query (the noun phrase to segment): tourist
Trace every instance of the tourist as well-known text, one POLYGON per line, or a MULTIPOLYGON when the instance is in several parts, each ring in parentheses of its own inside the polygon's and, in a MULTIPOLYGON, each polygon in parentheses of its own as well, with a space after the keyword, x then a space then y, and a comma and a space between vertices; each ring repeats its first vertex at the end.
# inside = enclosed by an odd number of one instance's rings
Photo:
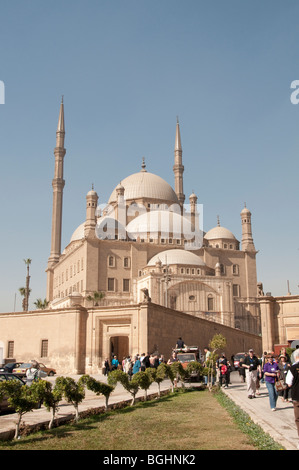
POLYGON ((108 358, 106 358, 104 364, 104 374, 105 376, 109 374, 108 373, 110 372, 110 366, 108 358))
POLYGON ((295 362, 295 354, 297 349, 298 351, 299 346, 297 343, 296 348, 293 352, 291 356, 290 362, 292 363, 290 364, 294 364, 295 362))
MULTIPOLYGON (((298 438, 299 436, 299 349, 297 348, 294 352, 294 364, 292 364, 286 378, 286 382, 289 387, 291 387, 291 396, 293 404, 294 409, 295 423, 297 427, 298 438)), ((299 450, 299 442, 297 448, 299 450)))
POLYGON ((177 362, 177 356, 175 351, 173 351, 172 356, 168 361, 167 364, 172 364, 173 362, 177 362))
POLYGON ((114 355, 111 363, 111 370, 114 370, 118 369, 119 362, 116 355, 114 355))
POLYGON ((248 398, 255 398, 256 390, 256 384, 258 371, 260 370, 260 364, 258 359, 254 354, 254 353, 253 349, 249 349, 249 353, 242 364, 242 367, 245 368, 245 371, 247 387, 248 398))
POLYGON ((135 356, 134 363, 132 371, 133 375, 140 371, 141 365, 141 363, 138 357, 139 356, 135 356))
POLYGON ((268 390, 269 396, 270 407, 272 411, 276 411, 276 406, 278 395, 277 391, 276 390, 275 383, 276 379, 278 379, 280 375, 280 373, 278 365, 274 360, 273 354, 269 354, 267 357, 268 361, 264 366, 264 372, 265 382, 268 390))
POLYGON ((287 356, 281 355, 280 357, 280 361, 278 365, 280 372, 280 379, 283 380, 284 384, 286 388, 282 391, 277 393, 281 396, 283 402, 287 402, 288 401, 290 389, 286 383, 286 377, 291 365, 289 361, 287 360, 287 356))
POLYGON ((181 349, 185 347, 185 346, 184 342, 181 337, 179 337, 177 341, 176 346, 177 349, 181 349))

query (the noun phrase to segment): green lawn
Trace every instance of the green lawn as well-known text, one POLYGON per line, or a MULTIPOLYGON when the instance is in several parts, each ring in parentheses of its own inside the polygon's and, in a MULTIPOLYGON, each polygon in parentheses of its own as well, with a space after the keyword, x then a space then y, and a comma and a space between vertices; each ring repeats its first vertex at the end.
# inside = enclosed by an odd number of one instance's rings
MULTIPOLYGON (((139 403, 133 407, 127 407, 123 409, 83 419, 77 424, 64 425, 49 431, 44 431, 23 437, 20 440, 0 443, 0 450, 95 450, 217 450, 221 449, 236 450, 256 450, 261 437, 255 426, 254 435, 259 437, 254 444, 251 435, 241 431, 236 421, 236 416, 233 417, 227 401, 221 404, 212 392, 204 390, 172 394, 144 403, 139 403)), ((267 448, 279 449, 270 439, 266 444, 267 448)), ((242 424, 248 419, 242 415, 241 420, 242 424)))

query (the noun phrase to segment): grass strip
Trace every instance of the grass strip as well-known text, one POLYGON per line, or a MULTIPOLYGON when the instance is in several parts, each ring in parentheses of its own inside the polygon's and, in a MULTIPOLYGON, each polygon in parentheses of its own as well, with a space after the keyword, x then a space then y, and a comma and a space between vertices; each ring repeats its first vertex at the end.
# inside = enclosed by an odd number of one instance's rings
POLYGON ((249 415, 245 412, 230 399, 226 394, 219 390, 215 395, 216 398, 220 405, 224 407, 242 432, 248 436, 251 442, 257 450, 286 450, 282 445, 273 440, 273 439, 269 434, 265 433, 263 429, 258 425, 252 421, 249 415))

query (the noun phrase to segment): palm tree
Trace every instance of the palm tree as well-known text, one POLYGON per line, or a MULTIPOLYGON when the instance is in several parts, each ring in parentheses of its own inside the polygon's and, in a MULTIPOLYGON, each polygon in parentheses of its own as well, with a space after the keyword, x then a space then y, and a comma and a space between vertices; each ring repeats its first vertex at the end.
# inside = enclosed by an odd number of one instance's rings
POLYGON ((39 298, 34 302, 34 306, 35 305, 37 309, 42 310, 46 309, 48 307, 49 303, 50 302, 45 299, 43 300, 40 298, 39 298))
POLYGON ((24 261, 27 267, 26 285, 24 299, 24 303, 23 307, 24 311, 28 311, 29 305, 29 297, 30 293, 29 284, 30 279, 29 270, 29 265, 30 265, 32 260, 29 257, 28 259, 24 259, 24 261))
MULTIPOLYGON (((20 287, 22 288, 19 288, 20 295, 23 297, 22 304, 23 311, 26 311, 26 288, 24 287, 20 287)), ((31 291, 31 290, 30 288, 29 291, 29 295, 31 291)))
POLYGON ((87 298, 88 301, 93 301, 94 306, 98 306, 99 305, 99 301, 103 299, 105 295, 105 293, 97 291, 96 291, 92 294, 94 295, 88 295, 87 298))

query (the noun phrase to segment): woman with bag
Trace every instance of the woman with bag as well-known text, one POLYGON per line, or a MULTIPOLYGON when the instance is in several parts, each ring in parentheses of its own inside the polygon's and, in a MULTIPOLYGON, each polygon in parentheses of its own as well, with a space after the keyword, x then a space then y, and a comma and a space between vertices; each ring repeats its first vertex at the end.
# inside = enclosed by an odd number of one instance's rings
POLYGON ((271 410, 274 411, 276 410, 276 406, 278 395, 275 385, 276 380, 279 378, 280 374, 279 368, 277 363, 275 361, 274 363, 274 358, 272 354, 271 355, 267 355, 268 362, 264 364, 264 373, 265 381, 268 391, 269 395, 269 399, 271 410))
POLYGON ((279 365, 280 375, 280 379, 283 381, 284 389, 278 392, 281 397, 283 402, 288 402, 289 395, 290 389, 287 384, 286 381, 286 377, 291 365, 290 364, 287 359, 287 356, 281 354, 280 359, 279 365))

